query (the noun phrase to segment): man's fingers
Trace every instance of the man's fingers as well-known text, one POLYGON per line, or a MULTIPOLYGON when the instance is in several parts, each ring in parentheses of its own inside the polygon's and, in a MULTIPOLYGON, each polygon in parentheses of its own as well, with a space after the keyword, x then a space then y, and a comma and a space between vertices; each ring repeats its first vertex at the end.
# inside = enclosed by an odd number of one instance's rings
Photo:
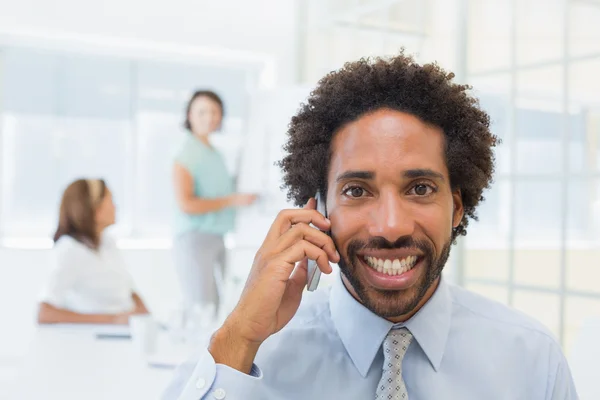
POLYGON ((309 209, 315 210, 316 208, 316 199, 312 197, 307 201, 307 203, 301 208, 304 209, 309 209))
POLYGON ((307 280, 308 257, 304 259, 297 263, 290 277, 289 282, 290 284, 303 289, 306 284, 307 280))
POLYGON ((289 302, 293 304, 299 303, 302 296, 302 293, 307 282, 307 272, 308 260, 309 259, 305 258, 296 265, 292 274, 289 279, 287 288, 282 299, 282 304, 285 304, 289 302))
POLYGON ((324 273, 328 274, 332 272, 332 269, 329 263, 329 259, 327 253, 319 247, 305 240, 302 240, 297 242, 282 253, 281 254, 281 259, 287 263, 294 265, 299 261, 305 258, 315 260, 320 270, 324 273))
POLYGON ((292 227, 280 236, 274 249, 274 253, 279 253, 292 246, 296 242, 300 240, 305 240, 324 250, 327 254, 329 259, 333 262, 339 262, 339 255, 336 250, 334 243, 330 236, 304 223, 299 223, 292 226, 292 227))
POLYGON ((272 225, 267 235, 267 242, 273 241, 296 224, 300 223, 311 224, 323 231, 330 231, 330 221, 324 216, 314 209, 290 209, 288 210, 284 210, 279 213, 272 225))

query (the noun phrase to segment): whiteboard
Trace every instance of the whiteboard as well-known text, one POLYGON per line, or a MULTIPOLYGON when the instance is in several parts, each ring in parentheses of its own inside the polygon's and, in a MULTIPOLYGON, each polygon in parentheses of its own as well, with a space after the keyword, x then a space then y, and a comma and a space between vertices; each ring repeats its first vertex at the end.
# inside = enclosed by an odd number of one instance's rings
POLYGON ((275 217, 280 210, 294 207, 292 203, 287 201, 286 193, 281 190, 282 176, 281 170, 274 164, 284 156, 283 146, 286 141, 288 126, 292 117, 298 110, 301 104, 307 99, 311 89, 307 87, 287 87, 258 93, 252 97, 250 109, 248 128, 242 145, 237 177, 237 188, 238 192, 255 193, 260 196, 258 201, 250 207, 238 209, 235 233, 231 239, 237 249, 256 250, 262 242, 275 217))
POLYGON ((251 104, 248 129, 242 151, 238 175, 238 191, 243 192, 250 192, 259 194, 261 198, 259 205, 261 211, 268 214, 275 213, 283 208, 288 208, 293 205, 287 202, 285 193, 279 189, 282 183, 282 174, 280 168, 274 164, 285 156, 283 146, 287 139, 287 132, 290 121, 308 97, 311 89, 303 86, 293 86, 259 93, 252 99, 251 104))

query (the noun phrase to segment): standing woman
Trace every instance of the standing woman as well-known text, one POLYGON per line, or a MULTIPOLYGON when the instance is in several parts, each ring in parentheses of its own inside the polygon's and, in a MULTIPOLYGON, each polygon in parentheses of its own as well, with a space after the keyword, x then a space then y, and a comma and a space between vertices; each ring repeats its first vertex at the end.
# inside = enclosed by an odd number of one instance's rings
POLYGON ((215 272, 223 278, 225 271, 225 256, 224 235, 234 228, 234 207, 249 205, 255 201, 257 195, 235 193, 233 180, 227 171, 223 156, 209 143, 209 136, 221 127, 224 110, 223 103, 220 97, 212 91, 202 90, 194 93, 188 104, 184 127, 190 132, 175 159, 173 174, 173 180, 177 207, 174 246, 174 259, 183 294, 184 306, 188 310, 195 305, 202 306, 212 304, 218 309, 219 299, 215 272))

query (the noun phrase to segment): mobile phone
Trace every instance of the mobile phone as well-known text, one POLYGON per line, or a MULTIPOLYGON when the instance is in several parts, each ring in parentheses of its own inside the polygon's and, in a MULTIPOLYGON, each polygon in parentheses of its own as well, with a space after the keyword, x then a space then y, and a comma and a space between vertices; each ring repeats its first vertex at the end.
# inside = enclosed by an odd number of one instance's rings
MULTIPOLYGON (((316 262, 316 261, 309 259, 307 267, 307 291, 315 291, 317 288, 320 280, 321 272, 316 262)), ((318 190, 315 196, 317 206, 316 210, 324 216, 327 217, 326 205, 324 200, 318 190)), ((311 224, 316 230, 317 228, 311 224)), ((328 232, 325 233, 329 234, 328 232)))

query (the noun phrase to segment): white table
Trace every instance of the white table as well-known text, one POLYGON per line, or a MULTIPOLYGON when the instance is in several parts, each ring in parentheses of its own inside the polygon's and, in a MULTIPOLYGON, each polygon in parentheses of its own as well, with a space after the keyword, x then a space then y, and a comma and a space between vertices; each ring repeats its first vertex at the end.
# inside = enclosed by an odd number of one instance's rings
POLYGON ((25 400, 97 400, 129 400, 133 399, 158 400, 172 377, 173 369, 151 368, 134 346, 131 340, 123 339, 97 339, 96 333, 127 333, 126 328, 83 326, 57 326, 39 328, 16 382, 12 399, 25 400))

